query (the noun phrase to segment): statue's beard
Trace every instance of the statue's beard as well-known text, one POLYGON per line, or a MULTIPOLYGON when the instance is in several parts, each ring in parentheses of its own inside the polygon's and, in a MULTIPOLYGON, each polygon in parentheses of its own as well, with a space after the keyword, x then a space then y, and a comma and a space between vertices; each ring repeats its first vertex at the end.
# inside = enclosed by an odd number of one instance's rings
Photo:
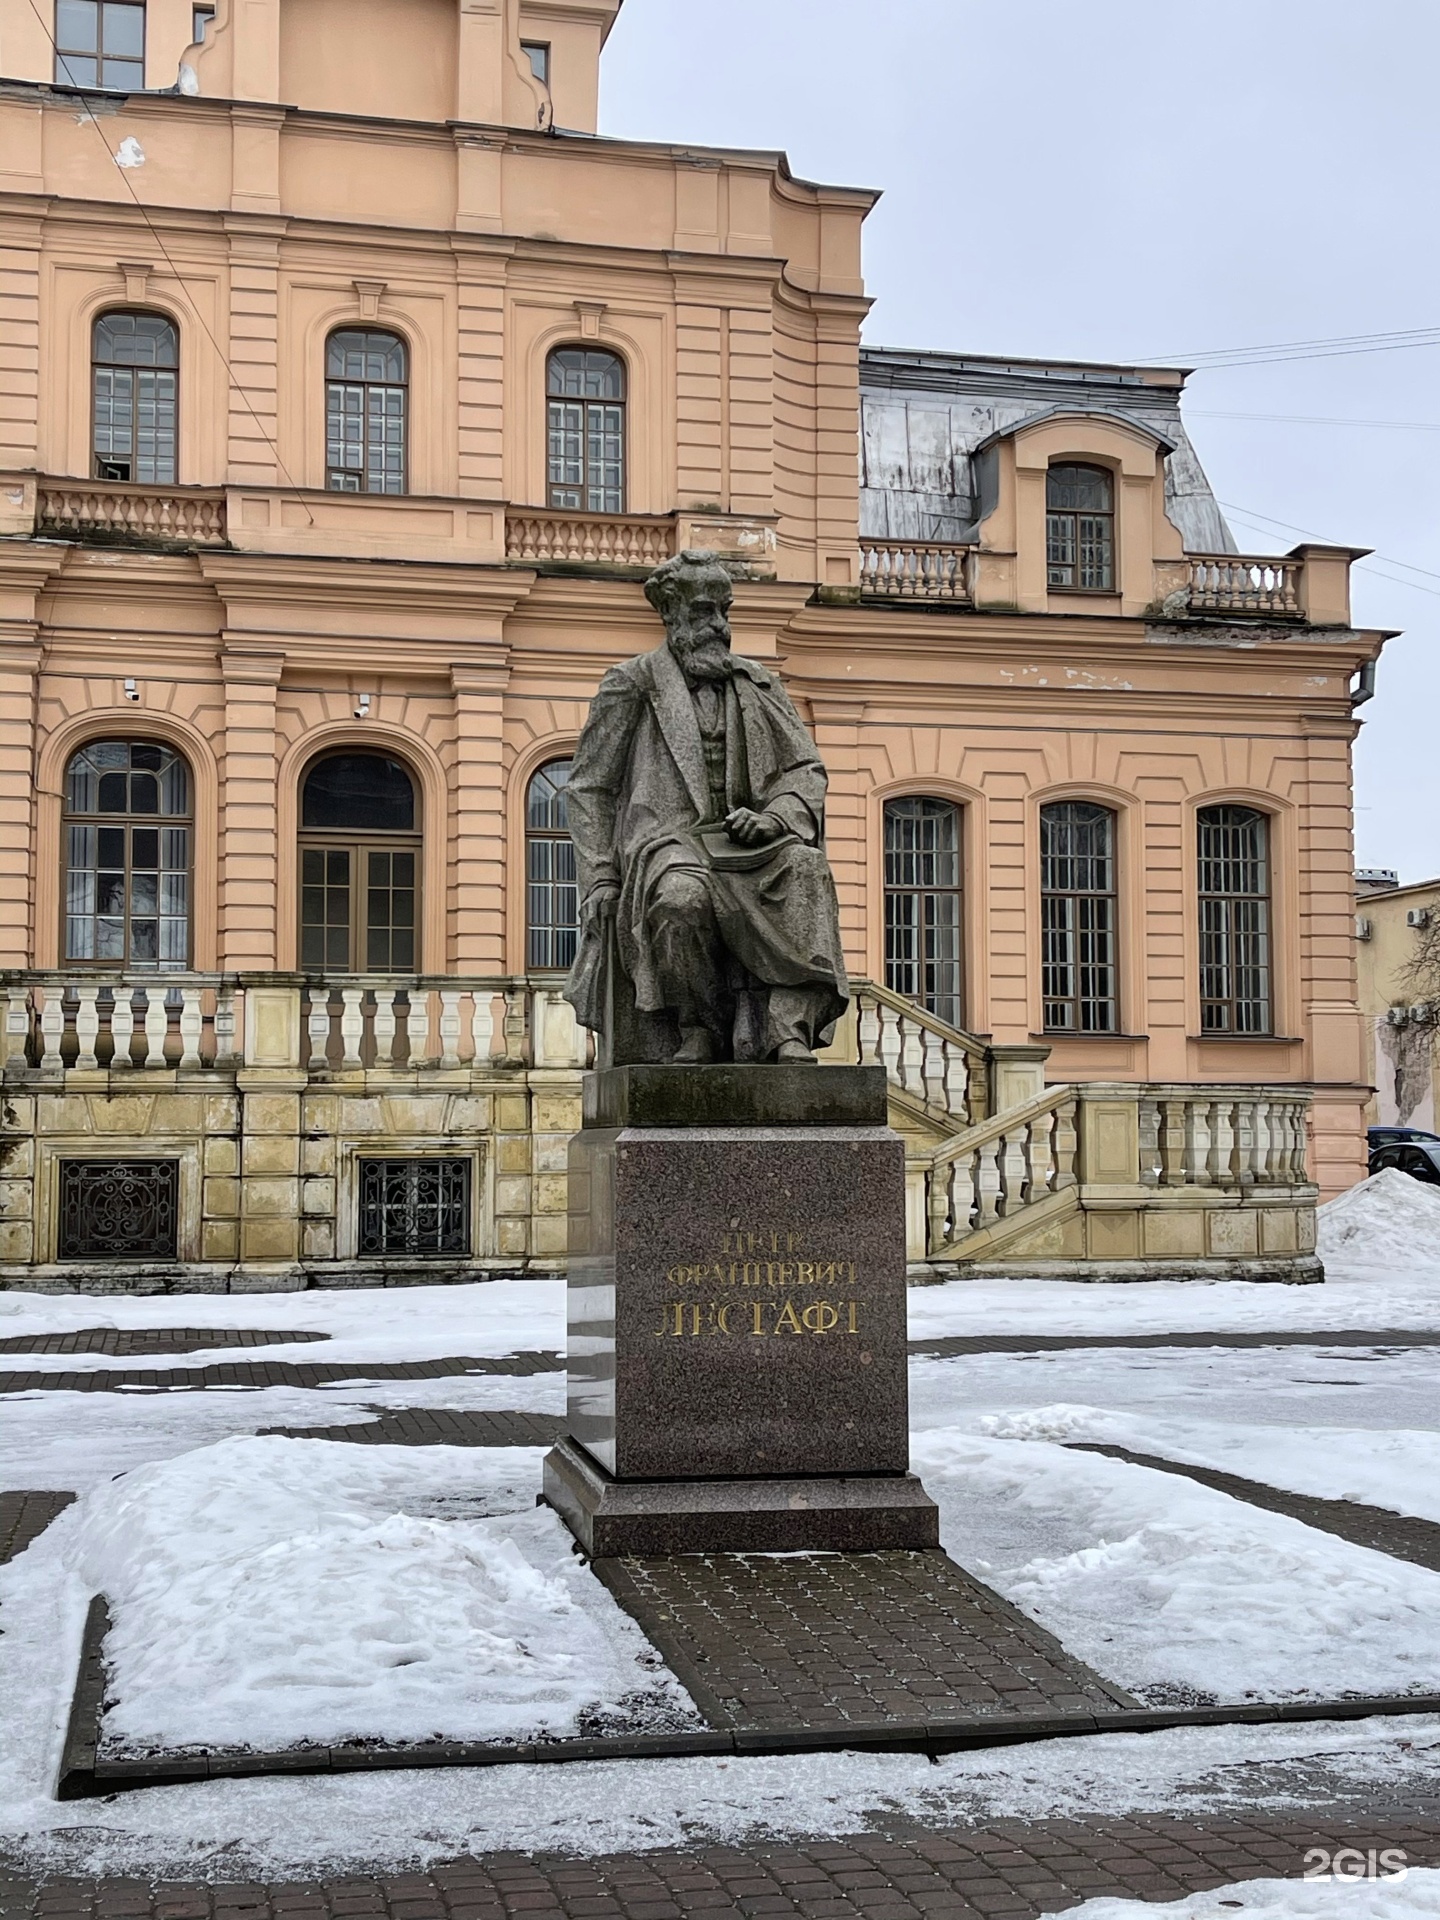
POLYGON ((688 680, 715 683, 722 683, 733 676, 734 666, 728 649, 721 642, 702 642, 679 656, 682 670, 688 680))

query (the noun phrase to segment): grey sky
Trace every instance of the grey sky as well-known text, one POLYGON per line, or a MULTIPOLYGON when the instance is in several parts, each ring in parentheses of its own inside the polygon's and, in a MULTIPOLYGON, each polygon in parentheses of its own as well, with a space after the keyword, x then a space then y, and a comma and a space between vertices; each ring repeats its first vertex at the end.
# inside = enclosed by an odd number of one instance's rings
MULTIPOLYGON (((799 175, 886 191, 866 230, 871 344, 1096 359, 1169 358, 1177 365, 1206 350, 1440 326, 1436 113, 1440 7, 1430 0, 1188 0, 1001 0, 628 0, 606 53, 601 129, 609 134, 785 149, 799 175)), ((1407 631, 1387 648, 1358 749, 1357 860, 1418 880, 1440 872, 1440 515, 1440 346, 1201 372, 1190 382, 1190 429, 1243 550, 1281 553, 1306 535, 1378 550, 1356 577, 1356 621, 1407 631), (1231 413, 1430 423, 1431 431, 1220 417, 1231 413)))

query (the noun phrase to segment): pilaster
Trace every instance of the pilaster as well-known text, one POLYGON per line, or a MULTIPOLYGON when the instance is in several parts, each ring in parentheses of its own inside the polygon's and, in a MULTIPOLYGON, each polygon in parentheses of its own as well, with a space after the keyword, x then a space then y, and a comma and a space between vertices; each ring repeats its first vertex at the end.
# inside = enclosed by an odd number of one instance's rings
POLYGON ((491 659, 452 666, 451 681, 456 714, 454 845, 450 910, 452 963, 460 972, 495 973, 506 971, 505 905, 507 792, 504 744, 504 698, 510 675, 508 648, 497 644, 491 659))
POLYGON ((227 479, 238 485, 278 485, 284 478, 278 452, 278 352, 279 248, 285 229, 281 221, 258 223, 249 220, 230 226, 230 299, 229 328, 230 384, 227 479))
POLYGON ((277 691, 284 665, 284 654, 226 645, 219 656, 225 689, 225 723, 220 848, 220 958, 223 969, 272 969, 279 963, 276 949, 278 862, 276 803, 277 753, 276 726, 277 691))

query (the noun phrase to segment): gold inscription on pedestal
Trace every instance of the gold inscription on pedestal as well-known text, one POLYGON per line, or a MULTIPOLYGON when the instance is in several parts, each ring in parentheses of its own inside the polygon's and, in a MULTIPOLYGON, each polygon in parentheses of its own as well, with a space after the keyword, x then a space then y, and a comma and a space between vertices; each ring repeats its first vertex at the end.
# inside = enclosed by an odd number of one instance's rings
POLYGON ((854 1299, 834 1301, 798 1300, 788 1297, 782 1303, 757 1298, 748 1302, 687 1300, 665 1302, 654 1337, 662 1339, 722 1337, 763 1338, 787 1336, 859 1335, 861 1303, 854 1299))
POLYGON ((854 1297, 859 1285, 855 1260, 829 1257, 837 1249, 808 1246, 811 1236, 778 1228, 751 1231, 730 1230, 720 1234, 719 1254, 670 1266, 665 1275, 666 1290, 688 1293, 688 1298, 667 1300, 654 1337, 676 1339, 722 1337, 761 1338, 860 1334, 861 1302, 854 1297), (730 1299, 695 1298, 698 1293, 730 1292, 730 1299), (829 1290, 849 1297, 816 1299, 815 1290, 829 1290))

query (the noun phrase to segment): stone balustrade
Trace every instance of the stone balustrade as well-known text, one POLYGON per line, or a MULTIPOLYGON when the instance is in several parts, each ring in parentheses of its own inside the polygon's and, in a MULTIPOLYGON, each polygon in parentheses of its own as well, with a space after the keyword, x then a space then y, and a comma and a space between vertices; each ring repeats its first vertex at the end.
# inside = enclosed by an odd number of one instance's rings
POLYGON ((518 509, 506 513, 506 558, 514 562, 612 566, 651 570, 670 557, 675 549, 675 516, 653 517, 591 514, 518 509))
POLYGON ((1190 555, 1188 559, 1188 611, 1300 619, 1303 615, 1302 596, 1303 559, 1296 558, 1251 557, 1235 555, 1190 555))
POLYGON ((64 534, 129 542, 219 547, 228 543, 226 503, 224 492, 117 482, 82 482, 45 478, 38 484, 35 509, 36 532, 42 534, 64 534))
POLYGON ((969 576, 972 547, 947 543, 862 541, 860 579, 862 594, 888 599, 910 599, 968 603, 972 597, 969 576))
POLYGON ((988 1110, 987 1077, 989 1056, 984 1043, 952 1027, 904 998, 871 981, 851 981, 852 1003, 837 1036, 839 1056, 861 1065, 884 1065, 891 1087, 952 1128, 980 1121, 988 1110))
POLYGON ((1013 1217, 1045 1196, 1076 1185, 1078 1095, 1074 1086, 1051 1088, 1038 1099, 973 1128, 937 1150, 925 1172, 926 1250, 932 1258, 952 1252, 969 1236, 1013 1217))

